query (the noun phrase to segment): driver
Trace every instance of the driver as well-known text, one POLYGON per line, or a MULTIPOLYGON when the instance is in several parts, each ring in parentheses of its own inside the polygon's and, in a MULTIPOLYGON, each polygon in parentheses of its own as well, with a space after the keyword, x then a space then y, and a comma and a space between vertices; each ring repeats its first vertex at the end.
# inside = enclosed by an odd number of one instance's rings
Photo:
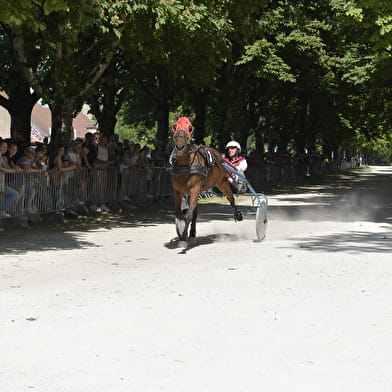
MULTIPOLYGON (((241 146, 237 141, 231 140, 233 141, 228 142, 226 146, 226 157, 224 158, 225 162, 234 167, 234 169, 244 175, 244 173, 247 169, 248 165, 246 159, 240 155, 241 151, 241 146)), ((235 191, 242 192, 246 192, 246 185, 239 177, 239 176, 234 173, 230 173, 229 181, 232 187, 235 191)))

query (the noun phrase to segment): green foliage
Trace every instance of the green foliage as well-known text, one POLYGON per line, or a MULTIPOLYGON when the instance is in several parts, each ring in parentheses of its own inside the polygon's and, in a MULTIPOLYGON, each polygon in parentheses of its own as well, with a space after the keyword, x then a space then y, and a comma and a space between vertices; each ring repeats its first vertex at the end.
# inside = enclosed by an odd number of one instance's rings
POLYGON ((121 112, 119 118, 118 125, 116 131, 122 141, 127 139, 136 143, 140 143, 142 146, 147 145, 151 148, 154 148, 155 137, 156 133, 156 127, 147 128, 145 124, 143 123, 128 125, 124 120, 121 112))
POLYGON ((223 144, 230 137, 235 137, 243 143, 250 135, 254 141, 261 137, 272 148, 301 150, 350 148, 384 150, 380 147, 389 132, 392 121, 391 98, 392 3, 381 0, 298 0, 246 0, 101 0, 26 0, 10 1, 0 0, 1 35, 0 40, 1 85, 5 90, 13 83, 17 83, 21 73, 39 95, 60 113, 78 109, 84 101, 95 102, 94 112, 103 116, 110 100, 113 119, 124 101, 119 117, 121 136, 139 141, 145 135, 150 143, 167 123, 168 116, 180 106, 187 115, 198 110, 207 113, 204 138, 223 144), (104 73, 110 63, 114 66, 114 71, 104 73))
POLYGON ((376 52, 381 56, 386 56, 390 57, 392 48, 392 3, 384 0, 359 0, 355 1, 348 1, 345 7, 346 14, 352 18, 354 22, 360 25, 362 29, 367 29, 371 35, 370 39, 376 52))
POLYGON ((362 153, 366 158, 367 163, 371 164, 382 165, 392 165, 392 141, 390 137, 384 136, 386 137, 379 138, 369 141, 362 143, 361 148, 362 153))
POLYGON ((291 71, 291 67, 276 53, 276 49, 273 44, 265 39, 256 42, 251 45, 245 47, 245 53, 242 57, 235 65, 244 65, 257 59, 259 63, 260 63, 255 71, 255 75, 260 78, 265 78, 269 76, 273 76, 282 81, 289 82, 295 82, 296 78, 291 71))
POLYGON ((34 11, 38 6, 43 10, 43 14, 47 16, 54 12, 65 11, 69 10, 69 5, 67 0, 17 0, 13 1, 3 0, 0 5, 0 22, 11 25, 22 25, 28 26, 35 32, 45 29, 45 24, 35 17, 34 11))

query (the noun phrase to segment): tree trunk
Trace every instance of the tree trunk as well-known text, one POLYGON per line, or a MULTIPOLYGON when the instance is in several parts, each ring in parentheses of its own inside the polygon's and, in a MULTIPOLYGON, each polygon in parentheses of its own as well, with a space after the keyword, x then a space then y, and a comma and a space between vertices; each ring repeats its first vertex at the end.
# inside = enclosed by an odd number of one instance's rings
POLYGON ((10 86, 7 91, 8 95, 8 99, 4 97, 1 97, 0 104, 2 106, 8 111, 11 118, 10 137, 14 138, 16 133, 18 132, 23 135, 23 138, 30 143, 31 137, 31 115, 33 107, 38 100, 38 96, 34 93, 30 93, 30 88, 26 82, 22 79, 20 79, 17 84, 10 86))
POLYGON ((92 97, 91 102, 91 111, 96 117, 100 131, 104 134, 108 136, 114 135, 117 121, 117 115, 121 108, 123 102, 129 90, 130 78, 125 82, 119 82, 117 78, 117 70, 115 64, 111 63, 105 72, 97 94, 92 97))
POLYGON ((218 133, 218 148, 220 151, 224 151, 225 149, 226 144, 231 140, 230 125, 232 118, 232 114, 231 107, 228 105, 223 108, 221 113, 220 118, 218 133))
POLYGON ((72 123, 73 119, 73 109, 74 107, 72 98, 67 100, 68 101, 55 103, 51 108, 52 114, 52 120, 51 143, 52 147, 56 148, 57 146, 62 145, 69 147, 72 141, 75 136, 74 135, 72 123))
POLYGON ((206 117, 207 109, 207 103, 209 92, 209 90, 204 89, 200 89, 195 97, 196 99, 195 103, 196 115, 195 124, 194 137, 196 144, 204 144, 205 126, 206 117))
POLYGON ((264 156, 265 133, 264 131, 265 125, 265 117, 261 115, 260 115, 257 122, 257 125, 255 129, 256 154, 262 157, 264 156))
POLYGON ((102 113, 102 115, 98 121, 98 127, 101 133, 109 137, 115 134, 115 128, 117 121, 117 117, 113 110, 108 110, 108 108, 105 108, 102 113))
POLYGON ((156 110, 157 129, 156 140, 165 142, 165 144, 168 139, 169 121, 169 106, 168 101, 164 99, 160 99, 156 110))
POLYGON ((117 114, 119 110, 116 104, 116 90, 114 85, 112 84, 105 83, 103 87, 102 105, 100 105, 100 97, 93 97, 94 102, 92 106, 92 112, 97 117, 98 127, 101 133, 108 136, 114 135, 115 128, 117 120, 117 114))
POLYGON ((306 143, 307 139, 307 127, 308 117, 309 115, 308 110, 309 104, 305 104, 303 101, 302 105, 303 105, 299 113, 297 130, 295 140, 296 150, 297 154, 304 154, 305 152, 306 143))

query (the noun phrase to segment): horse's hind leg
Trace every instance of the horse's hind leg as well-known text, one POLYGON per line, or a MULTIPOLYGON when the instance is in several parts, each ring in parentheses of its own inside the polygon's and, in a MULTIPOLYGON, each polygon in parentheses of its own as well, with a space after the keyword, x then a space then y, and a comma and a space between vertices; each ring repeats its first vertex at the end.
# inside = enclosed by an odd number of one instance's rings
POLYGON ((243 217, 242 218, 242 213, 238 210, 236 205, 235 204, 234 196, 229 183, 227 180, 221 182, 218 186, 218 187, 221 191, 226 197, 230 203, 234 210, 234 219, 237 221, 242 221, 243 217))

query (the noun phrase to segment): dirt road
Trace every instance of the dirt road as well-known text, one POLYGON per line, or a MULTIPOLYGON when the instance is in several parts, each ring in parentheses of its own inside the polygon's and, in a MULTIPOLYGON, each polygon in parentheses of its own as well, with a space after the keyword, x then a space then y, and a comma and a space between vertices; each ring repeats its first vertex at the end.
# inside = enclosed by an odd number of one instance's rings
POLYGON ((46 229, 37 227, 28 232, 3 232, 0 239, 0 392, 35 391, 44 392, 129 392, 135 391, 200 392, 279 391, 388 392, 392 391, 392 255, 392 167, 372 167, 356 173, 329 179, 327 183, 285 190, 270 197, 270 218, 266 240, 261 243, 255 242, 254 221, 248 210, 248 202, 241 201, 247 219, 234 224, 228 204, 201 204, 197 239, 185 250, 176 246, 173 218, 163 207, 150 216, 147 211, 138 212, 126 221, 109 220, 103 229, 99 223, 46 229))

